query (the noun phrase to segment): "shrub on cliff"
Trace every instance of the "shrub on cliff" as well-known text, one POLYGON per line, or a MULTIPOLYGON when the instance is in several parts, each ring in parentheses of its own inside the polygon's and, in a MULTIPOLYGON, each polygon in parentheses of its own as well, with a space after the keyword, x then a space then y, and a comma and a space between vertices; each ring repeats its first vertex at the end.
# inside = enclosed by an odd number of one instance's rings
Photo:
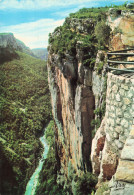
POLYGON ((104 21, 101 21, 100 23, 99 21, 95 27, 95 34, 98 41, 98 43, 100 46, 104 46, 108 45, 110 36, 111 28, 107 25, 106 25, 104 21))
POLYGON ((71 13, 70 16, 72 18, 84 19, 89 18, 93 18, 95 20, 101 20, 103 17, 103 19, 106 18, 106 11, 108 11, 109 7, 105 6, 107 7, 90 8, 83 8, 79 10, 79 11, 75 13, 71 13))
POLYGON ((51 52, 54 52, 55 54, 59 53, 58 54, 63 57, 65 52, 68 51, 69 54, 75 54, 76 52, 76 47, 77 39, 76 32, 74 32, 70 29, 69 29, 67 24, 65 23, 62 27, 58 28, 55 29, 54 34, 55 35, 49 34, 49 43, 52 44, 51 52))

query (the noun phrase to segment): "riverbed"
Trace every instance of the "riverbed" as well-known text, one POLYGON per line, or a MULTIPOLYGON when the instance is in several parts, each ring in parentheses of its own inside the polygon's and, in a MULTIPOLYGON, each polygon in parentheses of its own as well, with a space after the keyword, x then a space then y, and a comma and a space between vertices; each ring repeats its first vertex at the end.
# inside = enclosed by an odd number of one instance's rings
POLYGON ((41 138, 40 136, 40 140, 43 145, 44 149, 42 156, 39 162, 38 166, 35 170, 35 171, 31 177, 28 183, 26 188, 25 195, 35 195, 36 188, 38 183, 39 175, 39 174, 42 169, 42 168, 44 161, 47 157, 48 152, 49 148, 49 147, 46 141, 45 136, 44 134, 41 138))

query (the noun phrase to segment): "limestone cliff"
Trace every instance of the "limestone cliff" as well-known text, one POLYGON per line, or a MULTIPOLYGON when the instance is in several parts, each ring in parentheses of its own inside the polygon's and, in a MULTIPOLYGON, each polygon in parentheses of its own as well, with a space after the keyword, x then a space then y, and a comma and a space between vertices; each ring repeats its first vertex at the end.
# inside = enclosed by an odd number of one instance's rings
MULTIPOLYGON (((94 112, 95 101, 92 89, 92 72, 90 68, 83 65, 83 50, 79 46, 82 42, 77 42, 76 49, 76 53, 72 55, 66 52, 64 58, 60 59, 58 54, 52 53, 52 49, 50 44, 48 60, 48 75, 51 97, 53 115, 55 123, 56 131, 55 135, 56 139, 57 149, 57 154, 59 161, 59 170, 58 181, 63 184, 68 182, 68 179, 72 177, 74 179, 75 174, 80 176, 85 170, 91 170, 90 158, 90 154, 92 137, 92 129, 91 122, 94 117, 94 112)), ((77 25, 84 24, 85 25, 81 26, 81 31, 85 32, 87 25, 92 25, 89 20, 75 20, 71 23, 72 27, 76 25, 77 30, 77 25)))
MULTIPOLYGON (((106 180, 110 180, 115 173, 118 165, 118 161, 126 139, 127 139, 133 123, 133 116, 132 109, 134 104, 133 99, 134 89, 132 77, 128 78, 124 76, 118 76, 111 73, 107 75, 105 67, 106 67, 107 55, 106 51, 98 49, 96 39, 94 35, 94 30, 97 22, 91 18, 89 19, 67 18, 63 26, 56 29, 53 34, 50 35, 50 39, 48 61, 48 77, 51 96, 52 108, 55 125, 55 134, 57 149, 57 158, 59 163, 58 182, 66 187, 71 179, 72 191, 75 180, 75 175, 79 176, 84 173, 82 172, 91 171, 90 156, 91 155, 93 172, 99 176, 99 181, 106 180), (96 124, 91 123, 98 120, 102 120, 99 130, 96 124), (95 137, 92 142, 93 130, 95 127, 96 133, 95 137), (106 82, 107 84, 107 93, 106 90, 106 82), (106 113, 105 110, 105 104, 106 106, 106 113), (92 147, 92 154, 91 151, 91 145, 92 147)), ((109 41, 109 49, 115 50, 119 50, 133 47, 134 43, 133 24, 134 20, 133 15, 127 12, 118 12, 119 15, 113 17, 113 12, 109 11, 106 23, 111 26, 112 30, 109 41), (129 27, 129 31, 125 28, 129 27)))
POLYGON ((91 87, 91 83, 92 75, 90 70, 86 68, 82 67, 82 64, 75 61, 68 55, 65 62, 64 61, 65 70, 61 71, 56 65, 58 64, 57 59, 54 59, 55 55, 49 57, 49 63, 48 67, 49 77, 50 90, 52 98, 52 102, 53 114, 55 121, 57 127, 58 135, 57 139, 59 147, 58 151, 60 151, 59 155, 63 155, 61 159, 63 160, 61 162, 64 168, 65 165, 66 174, 68 174, 67 171, 68 163, 72 164, 75 170, 79 173, 85 169, 89 169, 90 165, 89 164, 89 159, 91 140, 91 132, 92 128, 90 123, 94 116, 93 109, 94 111, 94 98, 93 93, 91 87), (81 67, 82 75, 78 72, 81 67), (75 66, 79 66, 77 70, 74 70, 75 66), (51 68, 51 66, 55 66, 54 71, 51 68), (83 79, 83 82, 78 82, 78 80, 83 79))

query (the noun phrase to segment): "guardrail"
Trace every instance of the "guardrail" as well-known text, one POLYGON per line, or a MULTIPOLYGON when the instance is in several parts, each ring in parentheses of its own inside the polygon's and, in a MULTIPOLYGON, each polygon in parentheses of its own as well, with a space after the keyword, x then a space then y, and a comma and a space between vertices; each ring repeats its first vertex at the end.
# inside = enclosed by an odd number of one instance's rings
POLYGON ((133 57, 134 55, 134 53, 126 53, 129 51, 132 52, 132 51, 134 52, 134 49, 125 49, 127 50, 122 50, 118 51, 110 52, 107 53, 107 70, 110 71, 116 71, 120 72, 119 71, 123 73, 123 72, 127 73, 125 72, 131 73, 129 72, 133 73, 132 72, 134 73, 134 66, 132 67, 126 67, 126 65, 134 65, 134 61, 126 61, 128 57, 133 57), (121 65, 125 67, 123 68, 118 68, 117 65, 121 65))

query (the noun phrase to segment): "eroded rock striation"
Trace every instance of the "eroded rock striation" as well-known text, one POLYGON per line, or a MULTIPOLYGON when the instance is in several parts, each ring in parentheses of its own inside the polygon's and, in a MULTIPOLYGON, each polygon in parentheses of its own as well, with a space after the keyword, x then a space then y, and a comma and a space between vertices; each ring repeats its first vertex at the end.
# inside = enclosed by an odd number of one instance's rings
POLYGON ((53 61, 53 56, 49 56, 49 60, 48 69, 50 90, 52 99, 52 104, 53 114, 56 126, 57 132, 57 139, 58 155, 60 159, 61 168, 63 168, 66 176, 69 174, 69 166, 71 165, 75 171, 79 174, 86 169, 89 170, 90 168, 90 163, 89 163, 91 143, 92 138, 91 133, 92 130, 91 121, 94 117, 94 112, 93 112, 95 104, 94 100, 94 96, 92 91, 91 86, 92 75, 90 70, 86 68, 82 67, 82 64, 78 64, 78 62, 72 60, 71 57, 67 56, 66 61, 63 66, 64 66, 65 70, 61 70, 58 66, 58 61, 53 61), (52 70, 51 66, 54 66, 54 70, 52 70), (82 69, 80 73, 78 69, 82 69), (77 68, 76 70, 76 66, 80 66, 77 68), (83 72, 82 76, 81 72, 83 72), (79 79, 81 82, 80 84, 79 79))

